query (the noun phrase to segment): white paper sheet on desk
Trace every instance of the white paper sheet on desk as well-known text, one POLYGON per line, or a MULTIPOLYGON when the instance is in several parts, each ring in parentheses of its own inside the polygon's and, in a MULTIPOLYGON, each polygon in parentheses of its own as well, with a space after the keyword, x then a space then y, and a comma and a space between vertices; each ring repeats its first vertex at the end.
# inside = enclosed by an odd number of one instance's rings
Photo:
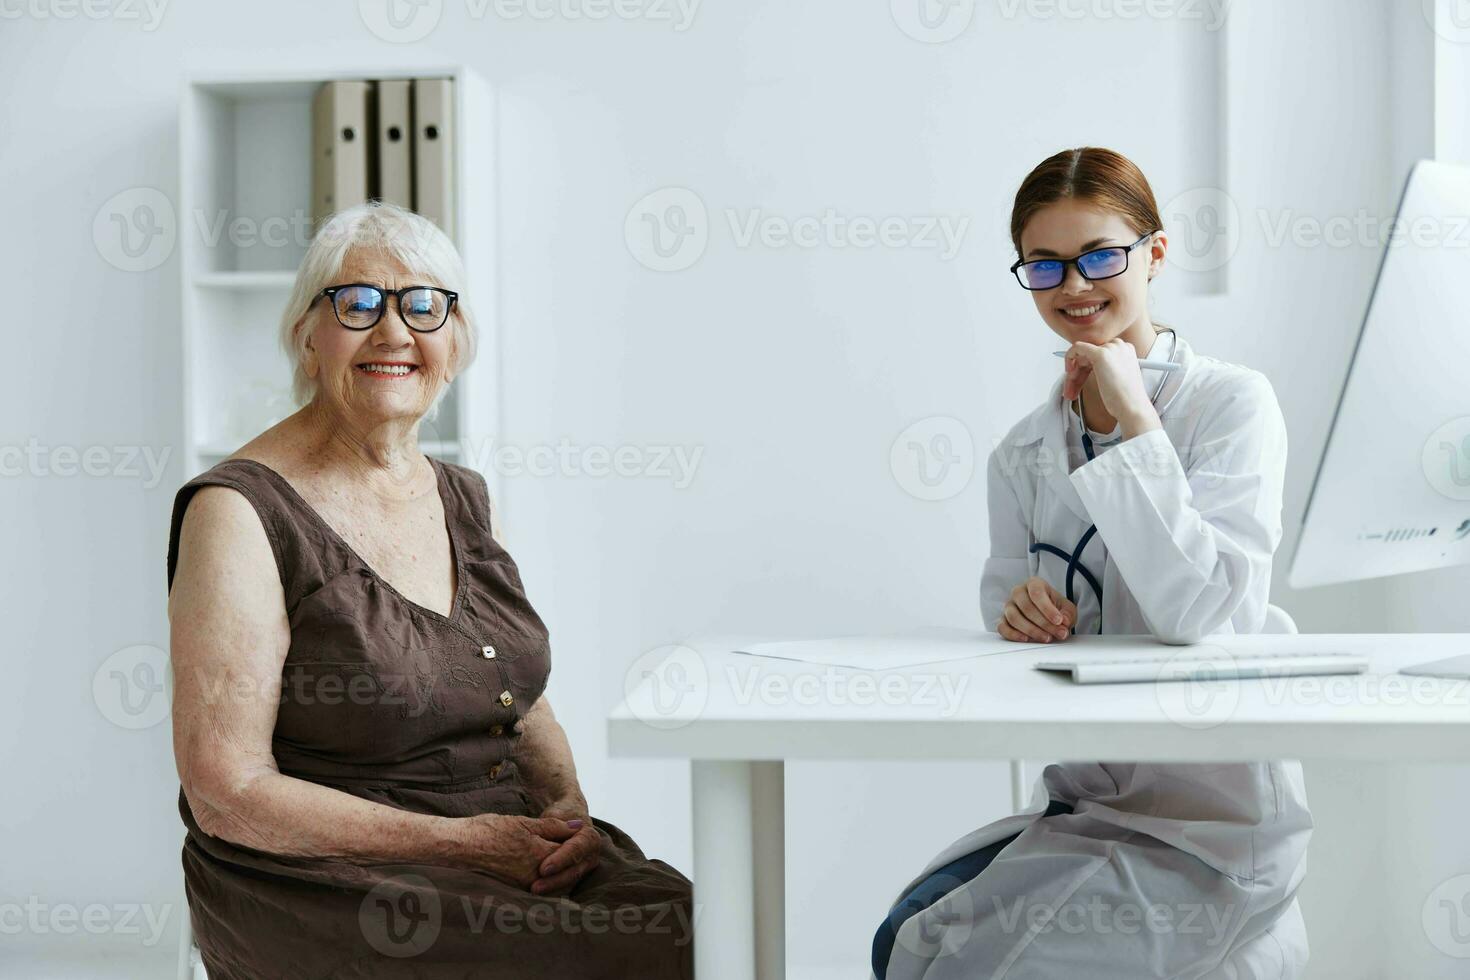
POLYGON ((994 633, 937 628, 901 634, 849 636, 814 640, 786 641, 752 644, 734 652, 742 654, 869 670, 884 670, 957 660, 991 654, 1016 651, 1018 644, 1005 640, 994 633))

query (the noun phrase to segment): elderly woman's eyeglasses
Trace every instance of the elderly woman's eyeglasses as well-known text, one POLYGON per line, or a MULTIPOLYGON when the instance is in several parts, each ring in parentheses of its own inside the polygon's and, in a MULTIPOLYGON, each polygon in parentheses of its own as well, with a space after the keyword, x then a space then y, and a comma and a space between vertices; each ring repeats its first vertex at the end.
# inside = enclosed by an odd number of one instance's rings
POLYGON ((1061 285, 1065 278, 1067 265, 1075 265, 1082 276, 1090 281, 1116 277, 1128 269, 1130 253, 1152 237, 1156 232, 1149 232, 1131 245, 1106 247, 1086 252, 1072 259, 1043 259, 1024 262, 1018 261, 1010 268, 1022 287, 1031 291, 1051 289, 1061 285))
POLYGON ((397 290, 387 290, 371 284, 356 283, 326 287, 317 298, 328 297, 338 322, 347 329, 360 331, 372 328, 381 318, 387 306, 387 296, 395 296, 400 317, 409 328, 417 332, 426 333, 435 331, 444 325, 458 297, 458 293, 437 287, 425 286, 407 286, 397 290))

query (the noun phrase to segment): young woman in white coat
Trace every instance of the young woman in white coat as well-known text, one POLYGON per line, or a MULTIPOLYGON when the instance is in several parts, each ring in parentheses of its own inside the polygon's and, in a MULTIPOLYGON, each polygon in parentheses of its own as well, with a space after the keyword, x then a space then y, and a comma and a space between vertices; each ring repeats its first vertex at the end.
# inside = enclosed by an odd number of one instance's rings
MULTIPOLYGON (((981 603, 985 626, 1018 643, 1061 644, 1075 633, 1150 634, 1166 644, 1189 644, 1211 633, 1258 633, 1265 620, 1274 551, 1279 543, 1287 432, 1272 387, 1260 372, 1197 353, 1175 330, 1152 323, 1148 284, 1164 268, 1168 242, 1149 183, 1133 163, 1108 149, 1085 148, 1057 153, 1028 174, 1017 194, 1010 229, 1019 260, 1012 271, 1032 296, 1043 322, 1068 345, 1063 371, 1042 404, 1014 425, 988 459, 990 551, 981 579, 981 603), (1143 358, 1178 363, 1171 373, 1140 367, 1143 358)), ((873 940, 873 969, 879 980, 1227 978, 1284 980, 1301 976, 1308 945, 1296 899, 1312 825, 1298 762, 1268 761, 1189 765, 1067 761, 1045 767, 1031 810, 982 827, 945 848, 903 891, 873 940)))

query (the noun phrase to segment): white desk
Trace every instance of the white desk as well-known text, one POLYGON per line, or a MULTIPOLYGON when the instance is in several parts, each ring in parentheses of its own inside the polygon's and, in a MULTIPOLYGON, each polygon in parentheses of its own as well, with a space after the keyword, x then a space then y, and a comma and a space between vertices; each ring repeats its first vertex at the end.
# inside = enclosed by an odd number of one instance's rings
POLYGON ((1207 637, 1200 646, 1237 654, 1263 649, 1287 652, 1349 652, 1370 658, 1369 674, 1349 676, 1085 686, 1030 668, 1043 654, 1083 653, 1089 656, 1167 655, 1200 648, 1168 647, 1145 637, 1073 637, 1061 644, 1017 644, 1009 652, 890 671, 867 671, 734 654, 748 637, 709 638, 683 645, 659 664, 639 663, 637 684, 609 717, 609 747, 614 756, 690 759, 692 766, 695 901, 702 906, 696 943, 698 977, 779 979, 784 976, 784 759, 1073 759, 1172 762, 1240 761, 1271 758, 1443 762, 1470 761, 1470 682, 1397 675, 1402 667, 1470 652, 1470 634, 1296 634, 1207 637))

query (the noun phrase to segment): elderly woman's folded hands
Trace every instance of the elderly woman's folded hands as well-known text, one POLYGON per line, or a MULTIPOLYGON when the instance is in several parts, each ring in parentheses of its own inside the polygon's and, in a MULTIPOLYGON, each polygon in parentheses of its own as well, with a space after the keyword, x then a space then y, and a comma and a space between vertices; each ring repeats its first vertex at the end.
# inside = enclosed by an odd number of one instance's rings
POLYGON ((549 817, 538 818, 497 814, 479 814, 458 820, 455 827, 459 832, 458 865, 481 871, 530 890, 543 876, 542 867, 552 856, 563 852, 566 846, 590 831, 593 838, 598 837, 588 823, 549 817))

